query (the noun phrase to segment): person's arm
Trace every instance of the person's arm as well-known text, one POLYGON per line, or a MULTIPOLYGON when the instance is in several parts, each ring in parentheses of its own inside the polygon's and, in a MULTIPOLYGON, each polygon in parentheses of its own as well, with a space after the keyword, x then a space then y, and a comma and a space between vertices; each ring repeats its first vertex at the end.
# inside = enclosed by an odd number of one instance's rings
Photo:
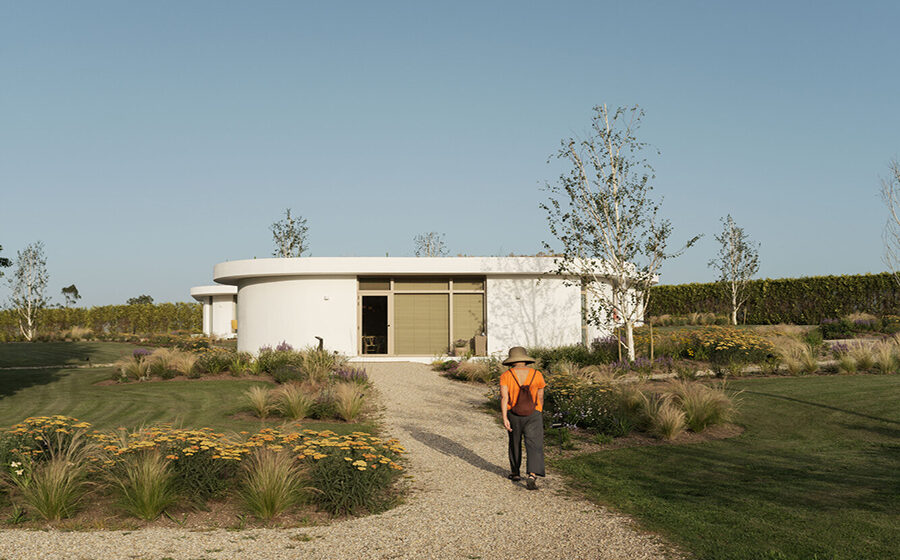
POLYGON ((501 396, 500 397, 501 415, 505 429, 512 432, 508 417, 508 412, 509 390, 505 384, 501 384, 500 389, 501 396))
POLYGON ((538 390, 537 395, 537 406, 541 407, 542 410, 543 408, 544 396, 544 387, 542 387, 538 390))

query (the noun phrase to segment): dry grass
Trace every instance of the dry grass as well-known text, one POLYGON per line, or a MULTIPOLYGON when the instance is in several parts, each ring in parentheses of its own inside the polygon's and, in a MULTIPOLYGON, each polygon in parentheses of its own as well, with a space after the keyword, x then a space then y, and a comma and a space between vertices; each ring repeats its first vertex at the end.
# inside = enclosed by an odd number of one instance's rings
POLYGON ((792 337, 783 335, 770 338, 774 346, 776 353, 781 361, 790 373, 795 375, 805 373, 815 373, 818 369, 818 362, 811 348, 806 344, 792 337))
POLYGON ((684 412, 665 395, 655 395, 644 400, 644 413, 649 422, 651 432, 661 439, 668 440, 674 439, 684 431, 686 426, 686 416, 684 412))
MULTIPOLYGON (((806 335, 809 329, 803 326, 780 323, 782 324, 762 326, 755 328, 756 332, 763 336, 770 338, 775 338, 785 336, 800 340, 806 335)), ((772 340, 773 344, 776 340, 772 340)))
POLYGON ((849 344, 847 355, 855 360, 858 369, 865 371, 871 370, 876 365, 870 345, 860 342, 859 342, 849 344))
POLYGON ((239 493, 244 505, 249 511, 262 520, 270 520, 297 504, 302 499, 304 472, 302 465, 296 460, 295 454, 287 452, 277 452, 267 449, 259 448, 243 461, 244 477, 239 493))
POLYGON ((893 339, 889 339, 876 342, 871 348, 871 353, 875 369, 884 374, 892 373, 897 370, 897 352, 898 348, 893 339))
POLYGON ((492 373, 490 365, 486 362, 478 360, 466 360, 459 363, 457 369, 457 373, 465 377, 466 380, 472 382, 480 382, 488 384, 492 381, 492 373))
POLYGON ((846 316, 845 319, 851 322, 860 321, 877 321, 878 319, 877 317, 871 314, 862 312, 856 312, 858 313, 853 313, 846 316))
POLYGON ((711 387, 700 383, 674 380, 669 382, 666 391, 685 413, 685 420, 688 427, 695 432, 700 432, 709 426, 726 422, 732 419, 734 412, 734 404, 722 388, 711 387))
POLYGON ((287 383, 280 388, 276 393, 277 406, 282 415, 292 420, 299 420, 307 417, 315 402, 315 396, 317 392, 309 392, 304 386, 294 383, 287 383))
POLYGON ((149 378, 149 372, 150 360, 140 358, 133 356, 126 356, 118 360, 114 363, 114 367, 123 379, 132 379, 142 381, 149 378))
POLYGON ((263 386, 258 385, 250 388, 244 392, 251 409, 258 417, 263 419, 267 417, 272 410, 272 406, 270 396, 270 390, 263 386))
POLYGON ((361 414, 365 403, 366 394, 362 386, 353 382, 341 382, 334 385, 333 394, 335 410, 337 414, 347 422, 352 422, 361 414))

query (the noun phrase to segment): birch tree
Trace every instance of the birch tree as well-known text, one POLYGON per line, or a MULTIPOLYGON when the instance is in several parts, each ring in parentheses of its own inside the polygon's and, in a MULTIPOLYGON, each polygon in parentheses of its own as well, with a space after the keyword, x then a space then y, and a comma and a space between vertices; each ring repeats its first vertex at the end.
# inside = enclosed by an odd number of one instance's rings
POLYGON ((446 246, 443 239, 443 234, 436 232, 430 232, 418 235, 414 237, 415 249, 415 256, 420 257, 442 257, 448 254, 446 246))
POLYGON ((882 197, 890 213, 884 232, 885 253, 884 260, 894 275, 896 281, 900 284, 900 162, 893 160, 889 164, 890 176, 881 180, 882 188, 882 197))
POLYGON ((285 218, 272 224, 270 228, 272 232, 275 245, 273 256, 282 258, 299 257, 308 249, 307 240, 308 228, 306 224, 306 219, 299 216, 295 218, 291 216, 291 211, 289 208, 285 210, 285 218))
POLYGON ((737 325, 737 318, 738 310, 747 300, 747 285, 753 276, 758 272, 759 266, 758 244, 752 243, 743 228, 739 227, 729 214, 721 220, 723 224, 723 231, 714 237, 721 246, 716 258, 708 262, 708 266, 717 270, 719 274, 719 280, 727 290, 731 303, 731 324, 737 325))
POLYGON ((43 243, 39 241, 26 246, 23 250, 17 252, 17 256, 12 274, 8 280, 12 292, 10 298, 11 306, 16 312, 20 332, 26 341, 32 341, 37 331, 39 315, 50 300, 45 294, 49 277, 47 271, 43 243))
POLYGON ((648 146, 638 140, 636 134, 644 113, 639 107, 619 108, 611 112, 604 105, 595 107, 590 133, 584 138, 563 138, 559 151, 549 159, 563 160, 569 169, 561 175, 556 183, 546 185, 550 200, 540 206, 548 213, 549 229, 563 247, 561 252, 545 242, 545 248, 560 255, 557 259, 557 273, 577 278, 588 295, 585 315, 588 322, 597 325, 607 325, 610 318, 625 327, 625 347, 629 361, 635 360, 633 328, 642 318, 650 297, 650 287, 656 282, 662 262, 678 255, 696 242, 699 236, 692 238, 680 250, 669 253, 667 247, 672 228, 670 222, 658 216, 660 204, 652 198, 654 171, 642 153, 648 146))

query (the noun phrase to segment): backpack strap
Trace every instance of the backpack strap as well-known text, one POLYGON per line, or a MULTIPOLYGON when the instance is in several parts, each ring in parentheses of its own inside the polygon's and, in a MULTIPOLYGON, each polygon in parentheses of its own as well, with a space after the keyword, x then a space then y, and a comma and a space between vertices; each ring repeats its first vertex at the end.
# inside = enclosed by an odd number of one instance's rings
MULTIPOLYGON (((536 374, 537 370, 533 369, 534 368, 529 368, 529 372, 526 376, 526 382, 525 386, 531 386, 528 382, 529 374, 530 376, 533 383, 533 381, 536 374)), ((523 387, 523 384, 519 383, 516 375, 513 369, 511 367, 508 371, 520 389, 523 387)))

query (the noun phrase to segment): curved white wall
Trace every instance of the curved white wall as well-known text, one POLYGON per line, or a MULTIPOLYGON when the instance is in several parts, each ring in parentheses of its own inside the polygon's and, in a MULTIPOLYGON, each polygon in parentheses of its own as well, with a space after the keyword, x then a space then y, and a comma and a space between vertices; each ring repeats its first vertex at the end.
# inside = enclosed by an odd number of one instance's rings
POLYGON ((357 285, 355 276, 337 277, 282 276, 241 280, 238 284, 238 350, 256 354, 261 346, 276 346, 284 340, 297 349, 317 344, 316 336, 323 337, 325 348, 349 355, 356 355, 357 307, 357 285))
POLYGON ((232 328, 232 320, 236 318, 236 314, 234 296, 230 295, 212 295, 210 329, 212 336, 223 338, 230 338, 234 336, 234 332, 232 328))
POLYGON ((503 355, 512 346, 553 346, 577 344, 582 343, 581 322, 581 291, 579 286, 566 286, 563 278, 543 276, 489 277, 487 279, 487 319, 488 353, 503 355))

